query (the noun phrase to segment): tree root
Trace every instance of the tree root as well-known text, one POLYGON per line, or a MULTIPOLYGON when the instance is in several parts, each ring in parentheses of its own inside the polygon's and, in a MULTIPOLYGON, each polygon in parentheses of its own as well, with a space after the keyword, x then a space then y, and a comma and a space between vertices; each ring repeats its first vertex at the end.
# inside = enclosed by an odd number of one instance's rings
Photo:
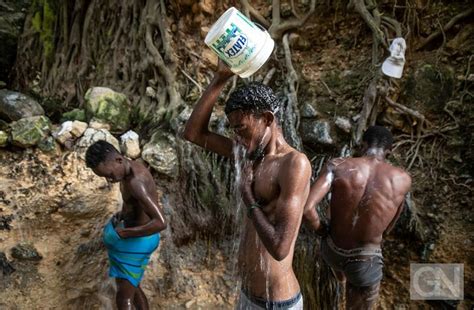
POLYGON ((433 33, 420 43, 416 50, 419 50, 423 48, 429 43, 435 39, 439 36, 442 35, 451 29, 455 24, 474 13, 474 9, 471 8, 453 17, 444 27, 439 27, 441 28, 437 31, 433 33))
POLYGON ((314 12, 316 5, 316 0, 311 0, 310 7, 308 13, 301 18, 296 17, 292 19, 285 21, 281 22, 280 9, 280 0, 273 0, 272 5, 272 22, 268 30, 272 38, 279 41, 282 37, 284 33, 292 29, 298 28, 302 26, 314 12))
POLYGON ((241 0, 241 3, 245 12, 247 12, 253 17, 262 25, 266 28, 269 28, 270 26, 270 22, 267 21, 254 7, 249 4, 248 0, 241 0))

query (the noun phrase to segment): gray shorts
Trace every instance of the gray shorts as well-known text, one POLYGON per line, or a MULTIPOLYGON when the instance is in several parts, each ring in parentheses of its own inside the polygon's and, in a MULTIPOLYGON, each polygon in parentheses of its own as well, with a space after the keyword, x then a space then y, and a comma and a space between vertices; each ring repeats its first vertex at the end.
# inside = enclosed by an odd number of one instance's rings
POLYGON ((253 297, 241 290, 240 296, 237 304, 234 310, 259 310, 263 309, 268 310, 280 309, 291 310, 303 310, 303 298, 300 292, 294 297, 288 300, 282 301, 268 301, 264 299, 256 297, 253 297))
POLYGON ((357 248, 348 250, 337 247, 329 235, 321 240, 321 253, 324 260, 330 267, 337 271, 343 272, 348 282, 354 286, 361 287, 368 287, 379 283, 383 276, 383 258, 381 248, 357 248))

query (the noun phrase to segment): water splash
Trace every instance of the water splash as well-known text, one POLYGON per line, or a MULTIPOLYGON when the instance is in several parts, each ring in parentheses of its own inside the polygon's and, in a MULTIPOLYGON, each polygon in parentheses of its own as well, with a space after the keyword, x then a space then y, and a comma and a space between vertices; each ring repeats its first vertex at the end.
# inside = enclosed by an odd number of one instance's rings
MULTIPOLYGON (((243 234, 244 225, 242 225, 242 199, 239 185, 241 180, 242 174, 242 167, 247 155, 246 149, 240 145, 234 142, 233 148, 234 170, 233 194, 234 195, 235 211, 234 217, 235 219, 234 235, 232 237, 234 241, 232 247, 231 253, 231 257, 236 257, 239 255, 238 251, 240 248, 241 239, 243 234)), ((235 287, 235 294, 237 294, 240 288, 240 282, 235 287)), ((235 276, 236 272, 237 264, 234 264, 232 272, 235 276)), ((242 280, 238 276, 238 281, 242 280)))

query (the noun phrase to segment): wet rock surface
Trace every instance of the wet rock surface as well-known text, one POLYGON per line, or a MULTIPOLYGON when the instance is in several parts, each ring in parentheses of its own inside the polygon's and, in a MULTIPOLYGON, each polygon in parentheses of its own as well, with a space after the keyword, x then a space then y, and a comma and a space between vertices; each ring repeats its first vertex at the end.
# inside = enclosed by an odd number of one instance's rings
POLYGON ((153 135, 150 141, 143 148, 142 154, 142 158, 154 169, 158 172, 173 178, 177 176, 178 170, 178 162, 177 155, 174 145, 174 138, 171 136, 164 136, 159 133, 153 135))

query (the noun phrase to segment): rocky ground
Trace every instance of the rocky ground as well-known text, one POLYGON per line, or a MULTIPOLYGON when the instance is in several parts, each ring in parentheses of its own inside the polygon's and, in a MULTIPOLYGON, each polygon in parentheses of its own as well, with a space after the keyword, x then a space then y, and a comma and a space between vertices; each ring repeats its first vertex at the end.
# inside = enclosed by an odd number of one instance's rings
MULTIPOLYGON (((114 290, 113 282, 108 279, 106 253, 100 239, 102 227, 110 215, 120 209, 121 201, 117 185, 112 185, 94 175, 85 165, 76 152, 62 153, 45 155, 40 152, 16 152, 2 151, 0 155, 0 242, 0 309, 110 309, 114 290)), ((233 276, 233 260, 228 258, 234 244, 229 240, 223 240, 217 243, 212 240, 202 240, 180 247, 174 246, 170 230, 162 234, 160 249, 153 255, 142 285, 154 309, 184 308, 231 307, 237 285, 233 276)), ((168 216, 172 207, 164 205, 168 216)))

